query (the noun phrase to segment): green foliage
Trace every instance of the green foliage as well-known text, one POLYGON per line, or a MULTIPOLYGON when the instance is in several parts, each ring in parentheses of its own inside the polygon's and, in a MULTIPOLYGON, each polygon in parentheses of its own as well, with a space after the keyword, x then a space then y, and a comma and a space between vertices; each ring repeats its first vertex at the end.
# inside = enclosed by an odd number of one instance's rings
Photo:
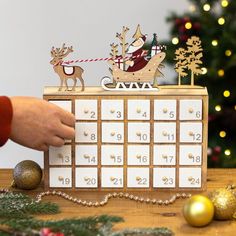
MULTIPOLYGON (((236 71, 236 42, 235 38, 236 32, 236 1, 232 0, 228 0, 229 4, 227 7, 221 7, 221 0, 213 0, 209 1, 205 0, 189 0, 190 4, 195 6, 195 12, 187 12, 183 14, 171 13, 167 20, 171 28, 170 29, 171 39, 176 36, 179 40, 178 45, 173 45, 171 40, 160 43, 166 45, 168 50, 166 51, 167 55, 166 60, 169 64, 174 64, 175 50, 185 46, 187 39, 194 35, 201 38, 203 50, 203 67, 207 68, 207 74, 199 75, 196 79, 196 84, 208 87, 209 97, 209 150, 208 167, 236 167, 236 116, 235 106, 236 104, 236 81, 235 77, 236 71), (209 4, 212 8, 208 11, 203 10, 204 4, 209 4), (218 20, 222 16, 225 20, 225 24, 219 25, 218 20), (226 89, 230 91, 230 97, 224 97, 223 94, 226 89), (225 131, 227 135, 223 138, 219 136, 220 131, 225 131), (192 25, 191 29, 186 29, 185 25, 188 21, 192 25), (231 151, 231 155, 226 156, 224 152, 227 148, 231 151), (215 109, 216 104, 221 106, 221 111, 217 112, 215 109), (217 40, 218 44, 216 47, 212 45, 212 40, 217 40), (227 49, 231 51, 233 55, 227 56, 226 54, 227 49), (219 70, 224 70, 224 76, 218 75, 219 70)), ((190 84, 190 75, 180 81, 183 84, 190 84)))
POLYGON ((51 232, 59 232, 71 236, 114 236, 137 235, 170 236, 174 234, 171 231, 165 228, 143 229, 132 229, 115 232, 112 230, 114 224, 123 222, 123 218, 116 216, 112 216, 104 215, 75 219, 49 220, 45 221, 34 218, 33 215, 38 214, 54 214, 59 212, 59 208, 57 204, 37 202, 25 194, 8 192, 10 193, 0 193, 0 235, 3 236, 15 235, 20 236, 39 236, 42 228, 47 228, 51 230, 51 232))

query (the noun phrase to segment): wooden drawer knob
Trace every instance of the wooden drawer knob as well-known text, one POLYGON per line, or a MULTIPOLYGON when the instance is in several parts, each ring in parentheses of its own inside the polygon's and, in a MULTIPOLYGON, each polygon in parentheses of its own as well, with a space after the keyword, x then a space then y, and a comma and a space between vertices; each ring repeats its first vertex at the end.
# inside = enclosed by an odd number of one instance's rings
POLYGON ((188 181, 192 181, 194 179, 191 175, 189 178, 188 176, 188 181))
POLYGON ((58 178, 59 181, 63 181, 64 177, 60 176, 58 178))
POLYGON ((136 181, 140 181, 141 179, 140 175, 139 177, 138 175, 136 178, 136 181))
POLYGON ((163 178, 162 176, 162 181, 165 181, 163 182, 168 181, 168 179, 165 175, 163 178))
POLYGON ((190 159, 194 158, 194 156, 191 152, 190 154, 189 152, 188 157, 190 159))
POLYGON ((84 114, 88 114, 89 112, 89 110, 88 109, 84 109, 84 114))
POLYGON ((136 132, 137 137, 138 136, 141 136, 141 132, 137 131, 139 132, 136 132))
POLYGON ((88 136, 88 134, 85 130, 84 132, 84 136, 88 136))
POLYGON ((139 115, 141 112, 141 108, 137 108, 136 111, 139 115))
POLYGON ((88 159, 90 156, 86 154, 83 155, 85 159, 88 159))
POLYGON ((86 181, 89 181, 91 179, 88 177, 84 177, 85 182, 86 181))
POLYGON ((162 134, 163 136, 167 136, 169 134, 165 131, 163 131, 162 134))
POLYGON ((115 155, 113 154, 111 155, 110 156, 111 159, 115 159, 115 155))
POLYGON ((110 134, 111 136, 115 136, 115 132, 111 132, 110 134))
POLYGON ((168 111, 168 109, 167 108, 163 108, 163 113, 167 113, 168 111))
POLYGON ((194 111, 193 108, 189 108, 188 110, 191 115, 194 111))
POLYGON ((115 177, 110 177, 110 180, 113 182, 115 179, 115 177))
POLYGON ((194 133, 191 131, 189 131, 188 135, 189 133, 189 136, 194 136, 194 133))
POLYGON ((63 160, 63 156, 64 157, 62 153, 58 153, 57 156, 58 158, 62 158, 63 160))
POLYGON ((137 159, 141 159, 142 156, 139 154, 137 154, 136 157, 137 159))
POLYGON ((115 109, 111 109, 110 112, 111 114, 115 113, 115 109))
POLYGON ((164 159, 167 159, 169 157, 166 155, 162 155, 163 160, 164 159))

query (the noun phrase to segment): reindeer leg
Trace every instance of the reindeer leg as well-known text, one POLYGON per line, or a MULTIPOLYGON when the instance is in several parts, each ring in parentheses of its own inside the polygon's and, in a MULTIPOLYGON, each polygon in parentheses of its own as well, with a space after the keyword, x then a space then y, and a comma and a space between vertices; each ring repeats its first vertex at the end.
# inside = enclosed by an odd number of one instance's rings
POLYGON ((75 78, 73 78, 74 84, 72 90, 73 91, 75 91, 76 87, 77 79, 75 78))
POLYGON ((61 91, 63 86, 63 80, 64 79, 60 78, 61 82, 60 86, 58 90, 59 91, 61 91))
POLYGON ((66 88, 65 91, 68 91, 69 90, 67 80, 69 79, 65 79, 66 88))
POLYGON ((81 83, 82 86, 81 91, 84 91, 85 87, 84 85, 84 81, 82 77, 83 76, 79 77, 79 79, 81 83))

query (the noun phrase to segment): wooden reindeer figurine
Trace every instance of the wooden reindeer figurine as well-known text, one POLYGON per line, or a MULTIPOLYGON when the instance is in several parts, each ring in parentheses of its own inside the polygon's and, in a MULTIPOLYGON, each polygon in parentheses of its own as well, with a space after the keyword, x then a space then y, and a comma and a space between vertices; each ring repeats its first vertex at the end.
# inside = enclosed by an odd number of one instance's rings
POLYGON ((65 47, 65 44, 63 44, 61 49, 52 47, 51 54, 52 58, 53 58, 50 62, 53 66, 55 72, 59 75, 61 82, 59 90, 60 91, 62 90, 64 83, 66 86, 65 92, 69 90, 67 80, 69 79, 73 79, 74 83, 72 89, 72 91, 75 91, 77 81, 77 77, 80 80, 82 87, 81 91, 84 91, 84 81, 82 77, 82 74, 84 70, 81 67, 77 66, 68 66, 62 65, 62 59, 66 57, 69 53, 73 52, 73 50, 72 46, 70 47, 65 47))

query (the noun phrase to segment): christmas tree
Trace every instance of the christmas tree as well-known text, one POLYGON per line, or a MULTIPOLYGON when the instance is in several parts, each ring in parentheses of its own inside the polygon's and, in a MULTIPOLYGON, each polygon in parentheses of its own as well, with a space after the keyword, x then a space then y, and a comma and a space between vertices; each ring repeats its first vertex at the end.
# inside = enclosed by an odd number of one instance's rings
MULTIPOLYGON (((201 66, 202 73, 196 79, 195 84, 208 87, 209 96, 209 132, 208 167, 236 167, 236 76, 236 42, 235 38, 236 32, 236 0, 189 0, 190 4, 190 11, 180 15, 173 13, 169 16, 167 20, 171 25, 171 41, 161 42, 167 46, 167 62, 173 64, 177 63, 173 59, 175 50, 184 46, 189 38, 194 35, 201 38, 203 50, 203 63, 201 66)), ((181 80, 181 84, 189 84, 190 79, 189 75, 181 80)), ((180 67, 179 73, 183 72, 180 67)), ((178 52, 180 57, 182 52, 178 52)))

